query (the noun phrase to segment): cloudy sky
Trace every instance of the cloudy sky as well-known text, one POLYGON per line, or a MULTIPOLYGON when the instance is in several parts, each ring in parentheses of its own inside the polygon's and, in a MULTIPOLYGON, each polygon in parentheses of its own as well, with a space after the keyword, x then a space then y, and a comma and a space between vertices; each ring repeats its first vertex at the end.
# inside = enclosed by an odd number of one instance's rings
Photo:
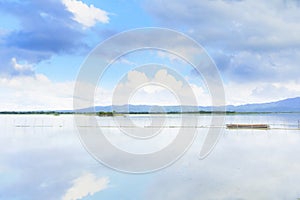
MULTIPOLYGON (((91 51, 99 44, 115 34, 135 28, 152 27, 169 28, 183 33, 195 40, 204 47, 217 66, 224 84, 227 104, 239 104, 274 101, 291 97, 300 96, 300 80, 299 76, 300 50, 300 2, 296 0, 276 0, 272 1, 222 0, 202 0, 173 1, 155 0, 132 1, 58 0, 41 1, 35 0, 0 0, 0 92, 0 110, 72 109, 74 83, 82 64, 91 51)), ((114 87, 120 84, 125 85, 142 77, 152 81, 157 74, 163 74, 168 77, 168 72, 163 73, 159 70, 151 75, 134 68, 147 63, 159 63, 166 65, 175 70, 188 81, 195 94, 199 105, 210 105, 210 91, 205 86, 201 77, 186 63, 172 55, 159 51, 142 51, 121 57, 109 68, 97 87, 95 105, 110 105, 114 87), (127 83, 118 83, 125 78, 127 83)), ((131 103, 138 104, 176 104, 176 98, 171 99, 169 90, 157 86, 140 88, 132 98, 131 103)), ((163 40, 159 34, 153 36, 153 40, 163 40)))

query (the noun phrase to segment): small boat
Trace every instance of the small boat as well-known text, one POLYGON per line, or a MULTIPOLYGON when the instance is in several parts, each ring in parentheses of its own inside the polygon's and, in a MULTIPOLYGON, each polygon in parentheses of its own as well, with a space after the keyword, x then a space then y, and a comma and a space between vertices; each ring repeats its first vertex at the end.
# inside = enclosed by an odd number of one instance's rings
POLYGON ((270 128, 268 124, 226 124, 226 127, 229 129, 268 129, 270 128))

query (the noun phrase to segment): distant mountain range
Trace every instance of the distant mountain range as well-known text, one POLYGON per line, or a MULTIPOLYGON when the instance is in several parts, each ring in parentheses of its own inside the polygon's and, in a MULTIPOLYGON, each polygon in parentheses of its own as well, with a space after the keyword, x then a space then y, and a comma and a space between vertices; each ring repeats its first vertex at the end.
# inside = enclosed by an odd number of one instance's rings
MULTIPOLYGON (((158 107, 160 106, 142 105, 132 105, 128 105, 116 106, 98 106, 90 108, 83 109, 75 111, 76 112, 110 112, 114 111, 119 112, 160 112, 164 111, 165 112, 179 112, 183 111, 187 112, 208 111, 218 110, 218 107, 214 107, 208 106, 205 107, 201 106, 182 106, 184 107, 178 106, 166 106, 158 107)), ((241 105, 237 106, 230 105, 226 106, 226 111, 243 112, 300 112, 300 96, 295 98, 291 98, 279 101, 266 103, 250 104, 241 105)), ((67 110, 62 112, 68 112, 67 110)), ((73 111, 68 111, 71 112, 73 111)))
POLYGON ((300 97, 295 97, 297 98, 289 98, 284 100, 273 102, 257 104, 249 104, 237 106, 227 106, 227 110, 232 110, 238 112, 300 112, 300 97))

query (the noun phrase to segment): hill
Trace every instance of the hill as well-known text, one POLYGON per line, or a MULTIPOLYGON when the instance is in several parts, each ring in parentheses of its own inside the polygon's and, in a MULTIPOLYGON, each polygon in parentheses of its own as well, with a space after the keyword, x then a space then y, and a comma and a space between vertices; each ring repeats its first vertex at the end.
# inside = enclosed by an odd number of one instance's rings
MULTIPOLYGON (((132 105, 128 105, 114 106, 97 106, 94 108, 88 108, 75 111, 78 112, 95 112, 93 111, 99 112, 101 111, 106 112, 110 112, 114 111, 119 112, 160 112, 164 111, 165 112, 179 112, 183 111, 187 112, 208 111, 213 110, 213 107, 205 106, 207 107, 199 106, 200 107, 192 106, 165 106, 159 107, 161 106, 141 105, 132 105)), ((291 98, 273 102, 266 103, 248 104, 236 106, 230 105, 226 106, 226 111, 245 112, 300 112, 300 96, 295 98, 291 98)))

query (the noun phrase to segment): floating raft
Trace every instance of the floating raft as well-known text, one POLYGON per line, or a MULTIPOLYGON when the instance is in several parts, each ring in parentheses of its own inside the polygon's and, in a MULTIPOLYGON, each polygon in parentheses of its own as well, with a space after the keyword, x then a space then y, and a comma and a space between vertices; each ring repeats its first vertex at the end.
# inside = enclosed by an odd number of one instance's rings
POLYGON ((229 129, 268 129, 270 128, 268 124, 226 124, 226 127, 229 129))

